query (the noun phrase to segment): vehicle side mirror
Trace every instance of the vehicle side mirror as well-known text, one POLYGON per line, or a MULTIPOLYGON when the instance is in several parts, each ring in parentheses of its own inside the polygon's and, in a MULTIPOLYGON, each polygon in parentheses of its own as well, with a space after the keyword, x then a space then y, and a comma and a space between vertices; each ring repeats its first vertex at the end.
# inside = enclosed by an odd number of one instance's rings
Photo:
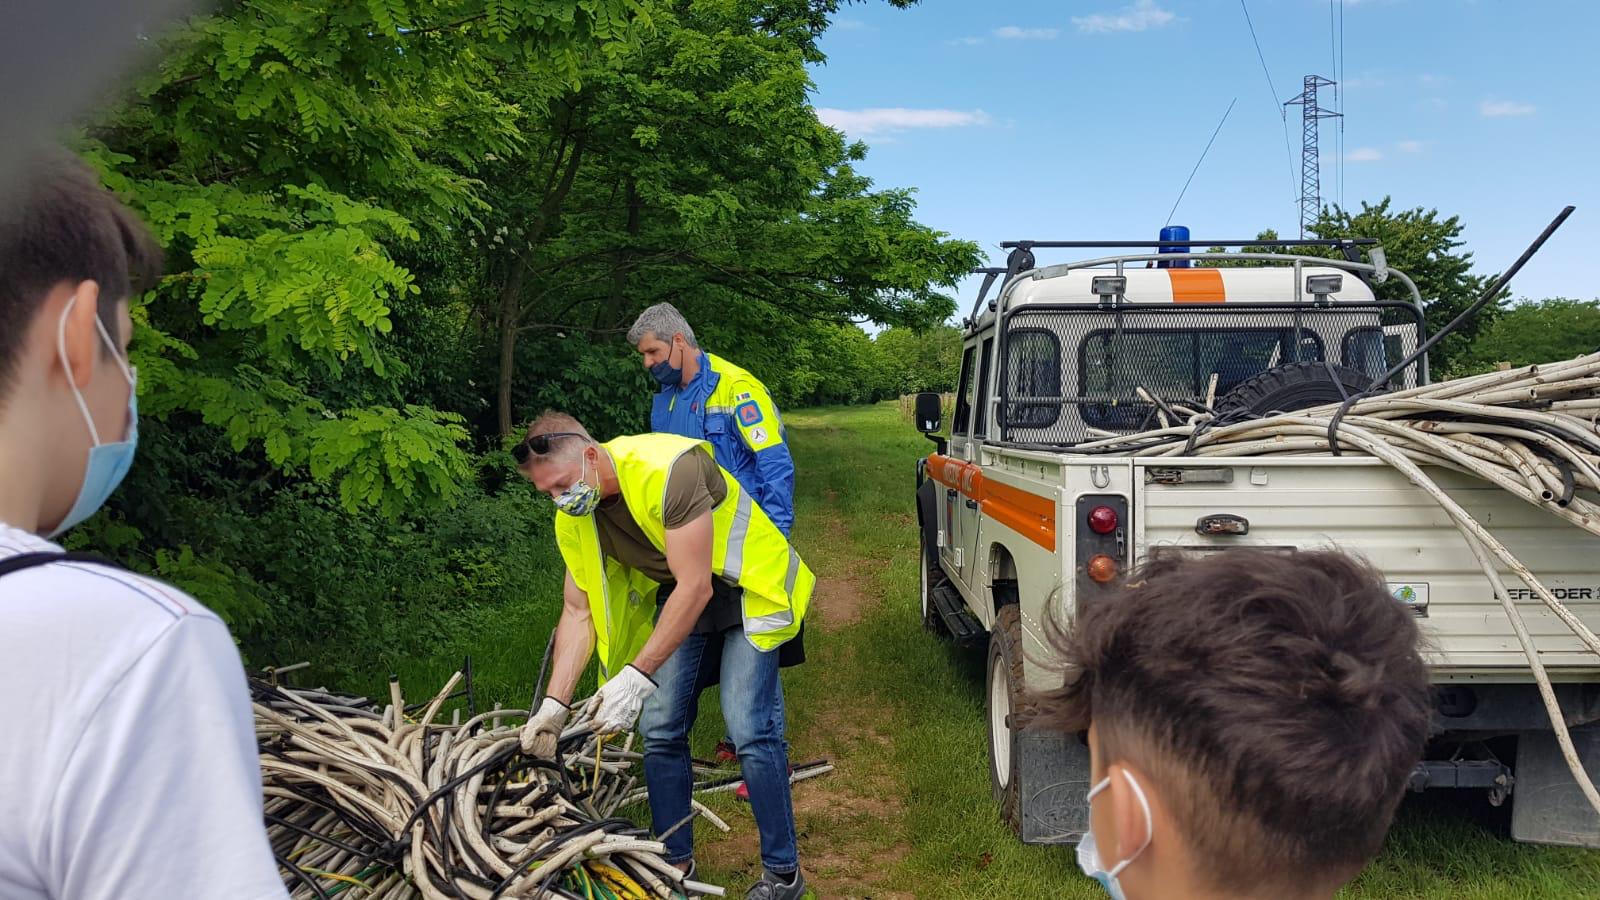
POLYGON ((942 403, 940 394, 933 392, 924 392, 916 395, 914 408, 917 430, 924 434, 934 434, 942 430, 942 403))

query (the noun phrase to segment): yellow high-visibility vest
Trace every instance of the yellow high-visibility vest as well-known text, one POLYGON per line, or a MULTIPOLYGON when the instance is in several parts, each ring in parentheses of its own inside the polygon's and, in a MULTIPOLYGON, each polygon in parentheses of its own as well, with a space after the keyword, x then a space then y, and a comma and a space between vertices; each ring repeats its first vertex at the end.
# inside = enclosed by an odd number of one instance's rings
MULTIPOLYGON (((714 531, 711 566, 713 574, 743 588, 742 613, 745 637, 760 651, 773 651, 799 632, 815 583, 815 577, 770 519, 730 473, 718 467, 728 493, 712 513, 714 531)), ((601 552, 595 516, 577 517, 556 513, 556 534, 561 555, 576 584, 586 593, 595 630, 601 682, 631 663, 653 630, 657 582, 601 552)), ((700 447, 711 454, 710 443, 667 433, 620 437, 601 446, 614 463, 622 497, 635 521, 654 546, 665 553, 665 489, 673 465, 683 454, 700 447)))

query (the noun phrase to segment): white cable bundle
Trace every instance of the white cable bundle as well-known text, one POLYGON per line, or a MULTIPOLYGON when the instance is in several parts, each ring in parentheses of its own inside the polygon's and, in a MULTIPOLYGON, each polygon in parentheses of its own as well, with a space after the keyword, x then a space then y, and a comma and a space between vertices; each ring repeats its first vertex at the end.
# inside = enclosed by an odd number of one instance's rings
POLYGON ((1184 424, 1077 445, 1075 451, 1148 457, 1251 457, 1273 455, 1325 455, 1334 451, 1330 428, 1341 451, 1365 453, 1390 464, 1438 502, 1456 524, 1499 598, 1528 660, 1566 762, 1589 803, 1600 813, 1600 793, 1580 764, 1548 678, 1530 634, 1503 581, 1502 567, 1526 584, 1589 650, 1600 656, 1600 639, 1497 539, 1430 478, 1421 466, 1438 466, 1480 478, 1588 533, 1600 535, 1600 352, 1564 362, 1490 373, 1354 400, 1340 417, 1342 403, 1239 421, 1156 401, 1141 389, 1141 395, 1160 406, 1163 423, 1182 417, 1184 424))
POLYGON ((557 764, 520 755, 519 728, 501 725, 501 719, 523 720, 527 710, 494 710, 450 726, 433 721, 462 675, 458 672, 413 720, 408 718, 398 685, 391 681, 391 704, 381 712, 362 699, 254 682, 256 728, 261 755, 268 834, 287 884, 296 898, 385 898, 389 900, 491 900, 502 897, 657 897, 722 895, 724 889, 691 881, 663 859, 665 846, 615 813, 637 785, 631 735, 619 746, 610 746, 594 732, 586 703, 562 734, 557 764))

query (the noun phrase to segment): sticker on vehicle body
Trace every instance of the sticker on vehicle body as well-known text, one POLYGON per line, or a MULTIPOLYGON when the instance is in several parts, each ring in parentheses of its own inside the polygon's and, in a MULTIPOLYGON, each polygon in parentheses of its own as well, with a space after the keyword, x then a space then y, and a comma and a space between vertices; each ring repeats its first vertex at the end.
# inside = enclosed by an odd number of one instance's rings
POLYGON ((1386 586, 1393 597, 1419 616, 1427 616, 1429 601, 1429 584, 1425 582, 1407 582, 1401 583, 1387 582, 1386 586))

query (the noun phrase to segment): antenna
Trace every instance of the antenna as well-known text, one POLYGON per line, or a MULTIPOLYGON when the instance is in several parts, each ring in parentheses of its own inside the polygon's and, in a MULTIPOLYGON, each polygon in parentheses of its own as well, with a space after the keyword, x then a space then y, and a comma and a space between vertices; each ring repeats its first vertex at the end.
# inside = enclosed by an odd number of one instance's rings
POLYGON ((1302 106, 1303 138, 1300 207, 1300 236, 1304 238, 1308 229, 1319 217, 1322 204, 1320 189, 1318 123, 1321 118, 1341 118, 1341 113, 1319 107, 1317 96, 1319 88, 1336 85, 1334 81, 1315 75, 1306 75, 1302 93, 1284 104, 1302 106))
POLYGON ((1222 128, 1237 101, 1236 96, 1228 106, 1196 163, 1178 196, 1164 224, 1170 224, 1172 219, 1188 188, 1208 152, 1222 128))

